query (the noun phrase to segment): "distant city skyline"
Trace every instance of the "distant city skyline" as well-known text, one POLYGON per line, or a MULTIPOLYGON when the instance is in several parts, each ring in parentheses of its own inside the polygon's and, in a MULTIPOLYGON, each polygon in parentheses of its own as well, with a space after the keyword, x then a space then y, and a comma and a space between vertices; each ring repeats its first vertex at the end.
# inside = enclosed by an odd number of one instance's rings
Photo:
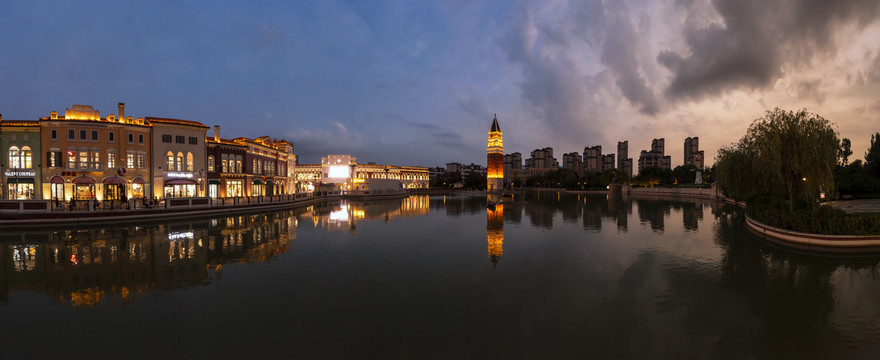
POLYGON ((436 167, 450 161, 484 164, 485 127, 495 112, 505 127, 505 154, 551 147, 559 154, 582 152, 584 147, 599 145, 612 154, 618 141, 629 141, 629 158, 650 147, 652 138, 665 138, 673 167, 683 164, 682 140, 699 136, 705 164, 710 167, 719 148, 738 141, 752 121, 773 108, 806 109, 834 122, 841 136, 852 140, 853 159, 863 158, 872 133, 880 130, 880 21, 880 5, 874 2, 742 1, 652 1, 470 2, 466 1, 265 3, 212 2, 150 3, 37 1, 5 3, 0 19, 9 31, 0 33, 0 40, 9 56, 0 57, 0 114, 8 120, 34 120, 77 104, 92 105, 103 114, 113 113, 117 102, 127 103, 129 115, 190 119, 250 138, 267 134, 292 141, 301 163, 316 163, 327 154, 349 154, 367 162, 436 167))

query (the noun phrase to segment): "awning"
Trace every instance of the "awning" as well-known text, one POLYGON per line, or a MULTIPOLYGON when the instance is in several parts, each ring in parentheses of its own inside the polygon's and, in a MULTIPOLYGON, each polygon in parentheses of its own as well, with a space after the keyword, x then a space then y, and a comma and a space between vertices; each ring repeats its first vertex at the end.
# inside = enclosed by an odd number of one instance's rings
POLYGON ((197 181, 188 179, 170 179, 172 180, 167 180, 163 183, 166 185, 197 185, 198 183, 197 181))
POLYGON ((260 180, 253 180, 253 184, 261 185, 264 183, 260 180))
POLYGON ((112 176, 114 177, 108 177, 103 180, 104 185, 105 184, 124 185, 125 183, 125 179, 120 177, 112 176))
POLYGON ((75 184, 94 184, 96 180, 90 177, 80 176, 82 177, 76 177, 71 181, 75 184))
POLYGON ((145 180, 141 177, 135 177, 132 181, 132 183, 137 184, 145 184, 145 180))
POLYGON ((217 180, 211 179, 213 180, 209 180, 209 184, 214 184, 219 185, 222 183, 218 180, 217 180))
POLYGON ((50 183, 55 184, 64 184, 65 182, 64 178, 61 176, 56 176, 58 175, 54 176, 50 179, 50 183))
POLYGON ((266 182, 267 185, 271 185, 269 186, 276 184, 271 180, 270 180, 266 182))

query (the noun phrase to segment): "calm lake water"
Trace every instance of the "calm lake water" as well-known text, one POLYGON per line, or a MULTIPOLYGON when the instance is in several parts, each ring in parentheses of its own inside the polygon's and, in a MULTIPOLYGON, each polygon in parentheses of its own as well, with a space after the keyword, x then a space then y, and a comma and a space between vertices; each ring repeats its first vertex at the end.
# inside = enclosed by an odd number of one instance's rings
POLYGON ((829 257, 797 253, 765 244, 744 229, 742 210, 706 200, 651 198, 608 199, 605 195, 572 195, 544 192, 507 199, 493 211, 487 210, 485 196, 415 196, 400 200, 331 202, 291 211, 115 227, 0 231, 0 358, 158 358, 249 358, 254 357, 365 358, 876 358, 880 348, 880 257, 829 257))

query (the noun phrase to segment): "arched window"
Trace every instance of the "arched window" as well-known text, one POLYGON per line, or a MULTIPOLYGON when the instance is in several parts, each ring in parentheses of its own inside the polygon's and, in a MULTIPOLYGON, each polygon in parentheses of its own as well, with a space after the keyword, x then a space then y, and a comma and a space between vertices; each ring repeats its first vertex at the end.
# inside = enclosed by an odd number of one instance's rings
POLYGON ((216 159, 212 156, 208 156, 208 162, 207 167, 209 172, 213 172, 215 167, 214 166, 214 159, 216 159))
POLYGON ((170 151, 169 151, 166 156, 167 158, 166 163, 166 167, 167 171, 173 171, 174 169, 174 154, 170 151))
POLYGON ((25 146, 21 149, 20 156, 21 154, 21 159, 22 167, 25 168, 29 169, 33 168, 32 155, 31 147, 25 146))
POLYGON ((194 163, 193 154, 190 152, 188 152, 186 158, 186 171, 190 171, 190 172, 194 171, 194 163))
POLYGON ((183 171, 184 163, 184 159, 183 154, 182 152, 178 152, 176 162, 176 170, 179 171, 183 171))
POLYGON ((9 168, 15 169, 16 168, 21 168, 20 149, 15 146, 11 146, 8 152, 8 160, 9 168))

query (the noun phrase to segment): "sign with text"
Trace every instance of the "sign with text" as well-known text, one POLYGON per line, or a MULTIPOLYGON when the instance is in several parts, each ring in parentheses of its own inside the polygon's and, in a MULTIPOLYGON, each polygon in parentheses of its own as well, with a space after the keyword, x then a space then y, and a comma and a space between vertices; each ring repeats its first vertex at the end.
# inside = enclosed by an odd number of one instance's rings
POLYGON ((194 177, 193 173, 183 172, 168 172, 166 177, 183 178, 192 178, 194 177))
POLYGON ((6 177, 35 177, 36 175, 34 171, 8 171, 4 173, 6 177))

